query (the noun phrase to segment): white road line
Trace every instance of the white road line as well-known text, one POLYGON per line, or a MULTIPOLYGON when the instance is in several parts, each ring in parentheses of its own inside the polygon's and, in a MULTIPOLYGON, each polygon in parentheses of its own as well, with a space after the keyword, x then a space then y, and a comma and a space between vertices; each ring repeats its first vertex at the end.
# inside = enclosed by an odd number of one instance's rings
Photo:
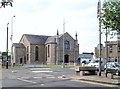
POLYGON ((47 70, 52 68, 41 68, 43 69, 39 68, 32 68, 29 70, 47 70))
POLYGON ((20 78, 16 78, 19 80, 26 82, 32 83, 36 83, 38 82, 29 81, 31 80, 27 80, 20 78))
POLYGON ((41 84, 39 85, 44 86, 46 84, 41 84))
MULTIPOLYGON (((38 79, 45 78, 43 77, 34 77, 32 78, 38 79)), ((56 78, 53 76, 47 76, 49 77, 44 77, 47 78, 56 78)))
POLYGON ((32 77, 36 79, 38 78, 38 79, 43 77, 32 77))
POLYGON ((52 71, 33 71, 31 72, 37 73, 48 72, 54 72, 52 71))

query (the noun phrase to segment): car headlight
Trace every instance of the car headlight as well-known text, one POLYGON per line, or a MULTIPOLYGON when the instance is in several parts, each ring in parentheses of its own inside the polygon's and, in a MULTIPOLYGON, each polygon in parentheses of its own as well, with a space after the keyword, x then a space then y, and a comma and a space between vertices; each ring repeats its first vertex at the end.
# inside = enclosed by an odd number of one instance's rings
POLYGON ((119 75, 118 71, 117 73, 116 71, 116 75, 119 75))

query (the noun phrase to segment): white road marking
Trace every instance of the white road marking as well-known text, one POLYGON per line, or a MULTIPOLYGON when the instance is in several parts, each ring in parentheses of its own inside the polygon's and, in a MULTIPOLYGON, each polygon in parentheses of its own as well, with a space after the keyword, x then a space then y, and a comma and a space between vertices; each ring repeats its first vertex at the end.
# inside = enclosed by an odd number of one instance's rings
POLYGON ((17 73, 18 71, 17 70, 13 70, 12 73, 17 73))
POLYGON ((31 71, 35 73, 38 73, 41 72, 39 73, 44 72, 54 72, 52 71, 31 71))
POLYGON ((32 77, 36 79, 39 78, 43 78, 41 77, 32 77))
POLYGON ((20 78, 16 78, 19 80, 26 82, 32 83, 36 83, 38 82, 29 81, 31 80, 27 80, 20 78))
POLYGON ((41 84, 39 85, 44 86, 46 84, 41 84))
MULTIPOLYGON (((39 79, 44 78, 42 77, 34 77, 32 78, 39 79)), ((56 78, 53 76, 47 76, 49 77, 45 77, 48 78, 56 78)))
MULTIPOLYGON (((29 70, 41 70, 41 68, 32 68, 29 70)), ((47 69, 46 70, 51 68, 42 68, 42 70, 45 69, 43 70, 47 69)))

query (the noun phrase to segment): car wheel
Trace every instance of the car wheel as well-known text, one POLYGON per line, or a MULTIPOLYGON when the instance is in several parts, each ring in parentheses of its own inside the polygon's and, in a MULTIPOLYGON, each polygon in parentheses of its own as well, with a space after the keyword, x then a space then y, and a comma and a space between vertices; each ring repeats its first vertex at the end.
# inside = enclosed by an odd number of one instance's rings
POLYGON ((118 72, 118 76, 120 76, 120 72, 118 72))

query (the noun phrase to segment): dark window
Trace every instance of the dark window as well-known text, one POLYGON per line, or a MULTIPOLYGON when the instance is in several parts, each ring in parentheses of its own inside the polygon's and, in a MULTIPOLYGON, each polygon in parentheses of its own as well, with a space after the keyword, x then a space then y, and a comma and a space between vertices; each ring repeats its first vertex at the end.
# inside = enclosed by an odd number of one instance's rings
POLYGON ((118 52, 120 52, 120 45, 118 45, 118 52))
POLYGON ((70 42, 66 40, 65 42, 64 40, 64 48, 66 49, 70 49, 70 42))
POLYGON ((48 45, 48 57, 50 57, 50 45, 48 45))
POLYGON ((29 60, 29 54, 27 54, 27 60, 29 60))
POLYGON ((27 46, 27 52, 29 52, 29 46, 27 46))
POLYGON ((38 55, 39 51, 38 53, 39 48, 36 46, 35 51, 35 61, 38 61, 39 57, 39 53, 38 55))
POLYGON ((46 63, 47 61, 47 46, 46 49, 46 57, 45 55, 46 59, 46 63))
POLYGON ((20 58, 20 64, 22 64, 23 60, 23 58, 20 58))
POLYGON ((109 52, 112 53, 112 46, 109 47, 109 52))

